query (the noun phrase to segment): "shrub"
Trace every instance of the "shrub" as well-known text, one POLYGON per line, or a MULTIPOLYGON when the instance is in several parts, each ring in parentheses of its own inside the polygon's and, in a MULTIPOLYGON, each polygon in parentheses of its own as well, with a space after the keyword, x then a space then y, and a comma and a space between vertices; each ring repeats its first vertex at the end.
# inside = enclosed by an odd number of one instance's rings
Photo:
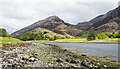
POLYGON ((107 38, 107 37, 104 33, 100 35, 102 38, 103 39, 107 38))
POLYGON ((5 29, 1 28, 0 29, 0 37, 7 37, 7 31, 5 29))
POLYGON ((52 41, 54 40, 54 37, 50 37, 49 40, 52 41))
POLYGON ((87 38, 88 41, 95 40, 96 38, 96 34, 94 33, 92 33, 88 35, 87 38))
POLYGON ((65 39, 66 38, 62 36, 61 39, 65 39))
POLYGON ((65 33, 63 32, 60 34, 65 35, 65 33))
POLYGON ((60 39, 59 38, 56 34, 54 37, 54 40, 60 39))
POLYGON ((68 36, 65 37, 68 39, 70 39, 70 37, 68 36))
POLYGON ((99 34, 97 37, 98 39, 102 39, 102 38, 99 34))

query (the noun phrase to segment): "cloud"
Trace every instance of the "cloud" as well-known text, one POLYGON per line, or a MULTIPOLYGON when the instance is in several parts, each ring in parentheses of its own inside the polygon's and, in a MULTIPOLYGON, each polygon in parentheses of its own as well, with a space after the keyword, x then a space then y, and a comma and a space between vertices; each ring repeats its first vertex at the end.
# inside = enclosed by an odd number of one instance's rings
POLYGON ((73 24, 77 24, 77 23, 89 20, 92 18, 101 14, 103 14, 117 7, 117 4, 118 0, 90 0, 92 1, 86 0, 55 0, 1 0, 0 3, 0 22, 0 27, 7 29, 7 30, 10 34, 14 32, 35 22, 43 19, 49 16, 55 15, 59 17, 65 21, 66 22, 73 24))

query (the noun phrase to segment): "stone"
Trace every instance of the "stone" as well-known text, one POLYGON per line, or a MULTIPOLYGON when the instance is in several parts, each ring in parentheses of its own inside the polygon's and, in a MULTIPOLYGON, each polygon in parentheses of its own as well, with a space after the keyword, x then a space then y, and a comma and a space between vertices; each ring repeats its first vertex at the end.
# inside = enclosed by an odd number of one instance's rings
POLYGON ((11 57, 17 57, 19 55, 17 53, 13 53, 12 52, 11 57))
POLYGON ((23 58, 22 56, 22 60, 28 60, 29 58, 28 54, 27 56, 26 54, 23 58))
POLYGON ((77 62, 74 60, 70 60, 70 63, 72 63, 76 64, 77 62))
POLYGON ((108 66, 104 65, 102 66, 106 67, 108 66))
POLYGON ((71 59, 66 59, 66 62, 69 62, 70 60, 71 59))
POLYGON ((59 59, 57 59, 56 62, 63 62, 59 59))
POLYGON ((29 57, 29 62, 33 62, 37 60, 36 58, 32 57, 30 59, 29 57))
POLYGON ((86 56, 88 55, 82 54, 80 55, 82 56, 86 56))
POLYGON ((64 49, 64 51, 67 51, 67 49, 64 49))
POLYGON ((85 60, 84 59, 81 63, 81 65, 86 66, 88 65, 88 62, 85 60))

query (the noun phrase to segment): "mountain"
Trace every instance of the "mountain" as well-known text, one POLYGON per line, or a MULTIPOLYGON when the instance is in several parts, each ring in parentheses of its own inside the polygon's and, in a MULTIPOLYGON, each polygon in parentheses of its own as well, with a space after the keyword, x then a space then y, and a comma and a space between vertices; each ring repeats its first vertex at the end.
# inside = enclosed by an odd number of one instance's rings
POLYGON ((74 27, 81 30, 86 30, 87 29, 95 23, 99 21, 102 17, 103 16, 105 15, 101 15, 99 16, 98 16, 89 21, 85 22, 79 23, 74 27))
POLYGON ((114 31, 112 32, 120 30, 118 28, 120 27, 118 27, 120 24, 120 6, 115 9, 110 11, 103 16, 102 17, 99 21, 95 22, 93 25, 88 28, 88 30, 94 29, 92 30, 96 31, 96 30, 100 32, 104 32, 108 31, 106 32, 114 31))
POLYGON ((38 28, 42 28, 47 29, 54 32, 54 33, 61 34, 68 34, 74 36, 75 36, 81 32, 82 31, 75 28, 73 27, 75 26, 64 22, 63 20, 56 16, 51 16, 43 20, 41 20, 29 26, 17 31, 13 33, 12 32, 12 36, 15 36, 28 32, 38 28))
POLYGON ((79 23, 76 25, 74 25, 67 23, 58 17, 56 16, 51 16, 45 19, 41 20, 40 20, 29 26, 17 31, 13 33, 12 32, 12 36, 15 36, 26 33, 27 32, 34 30, 38 28, 46 29, 55 33, 58 34, 65 35, 63 34, 74 36, 80 36, 82 33, 82 35, 86 35, 87 33, 96 32, 98 34, 103 32, 107 32, 114 33, 112 32, 119 33, 118 30, 119 32, 119 27, 118 27, 120 24, 120 6, 110 11, 103 15, 100 15, 90 20, 90 21, 79 23))
POLYGON ((77 30, 78 29, 85 30, 82 32, 90 31, 91 32, 95 32, 99 34, 100 33, 104 32, 108 32, 113 33, 114 32, 115 33, 119 33, 120 19, 120 6, 115 9, 110 11, 103 15, 101 15, 87 22, 80 23, 76 25, 77 30))

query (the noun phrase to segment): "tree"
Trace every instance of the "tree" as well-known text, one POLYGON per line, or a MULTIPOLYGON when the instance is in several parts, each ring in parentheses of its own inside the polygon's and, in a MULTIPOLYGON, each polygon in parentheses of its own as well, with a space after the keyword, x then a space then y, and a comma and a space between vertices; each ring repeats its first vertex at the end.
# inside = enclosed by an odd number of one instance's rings
POLYGON ((92 33, 88 35, 87 38, 88 41, 95 40, 96 38, 96 34, 94 33, 92 33))
POLYGON ((116 35, 114 34, 112 34, 108 37, 111 38, 116 38, 116 35))
POLYGON ((61 39, 65 39, 66 38, 62 36, 61 39))
POLYGON ((49 40, 52 41, 54 40, 54 37, 50 37, 49 40))
POLYGON ((65 37, 68 39, 70 39, 70 37, 68 36, 65 37))
POLYGON ((1 28, 0 29, 0 37, 7 37, 7 31, 5 29, 1 28))
POLYGON ((60 39, 59 38, 56 34, 54 37, 54 40, 60 39))
POLYGON ((102 38, 99 34, 97 37, 98 39, 102 39, 102 38))
POLYGON ((101 39, 105 39, 107 36, 103 33, 104 34, 100 34, 100 36, 103 38, 101 39))

